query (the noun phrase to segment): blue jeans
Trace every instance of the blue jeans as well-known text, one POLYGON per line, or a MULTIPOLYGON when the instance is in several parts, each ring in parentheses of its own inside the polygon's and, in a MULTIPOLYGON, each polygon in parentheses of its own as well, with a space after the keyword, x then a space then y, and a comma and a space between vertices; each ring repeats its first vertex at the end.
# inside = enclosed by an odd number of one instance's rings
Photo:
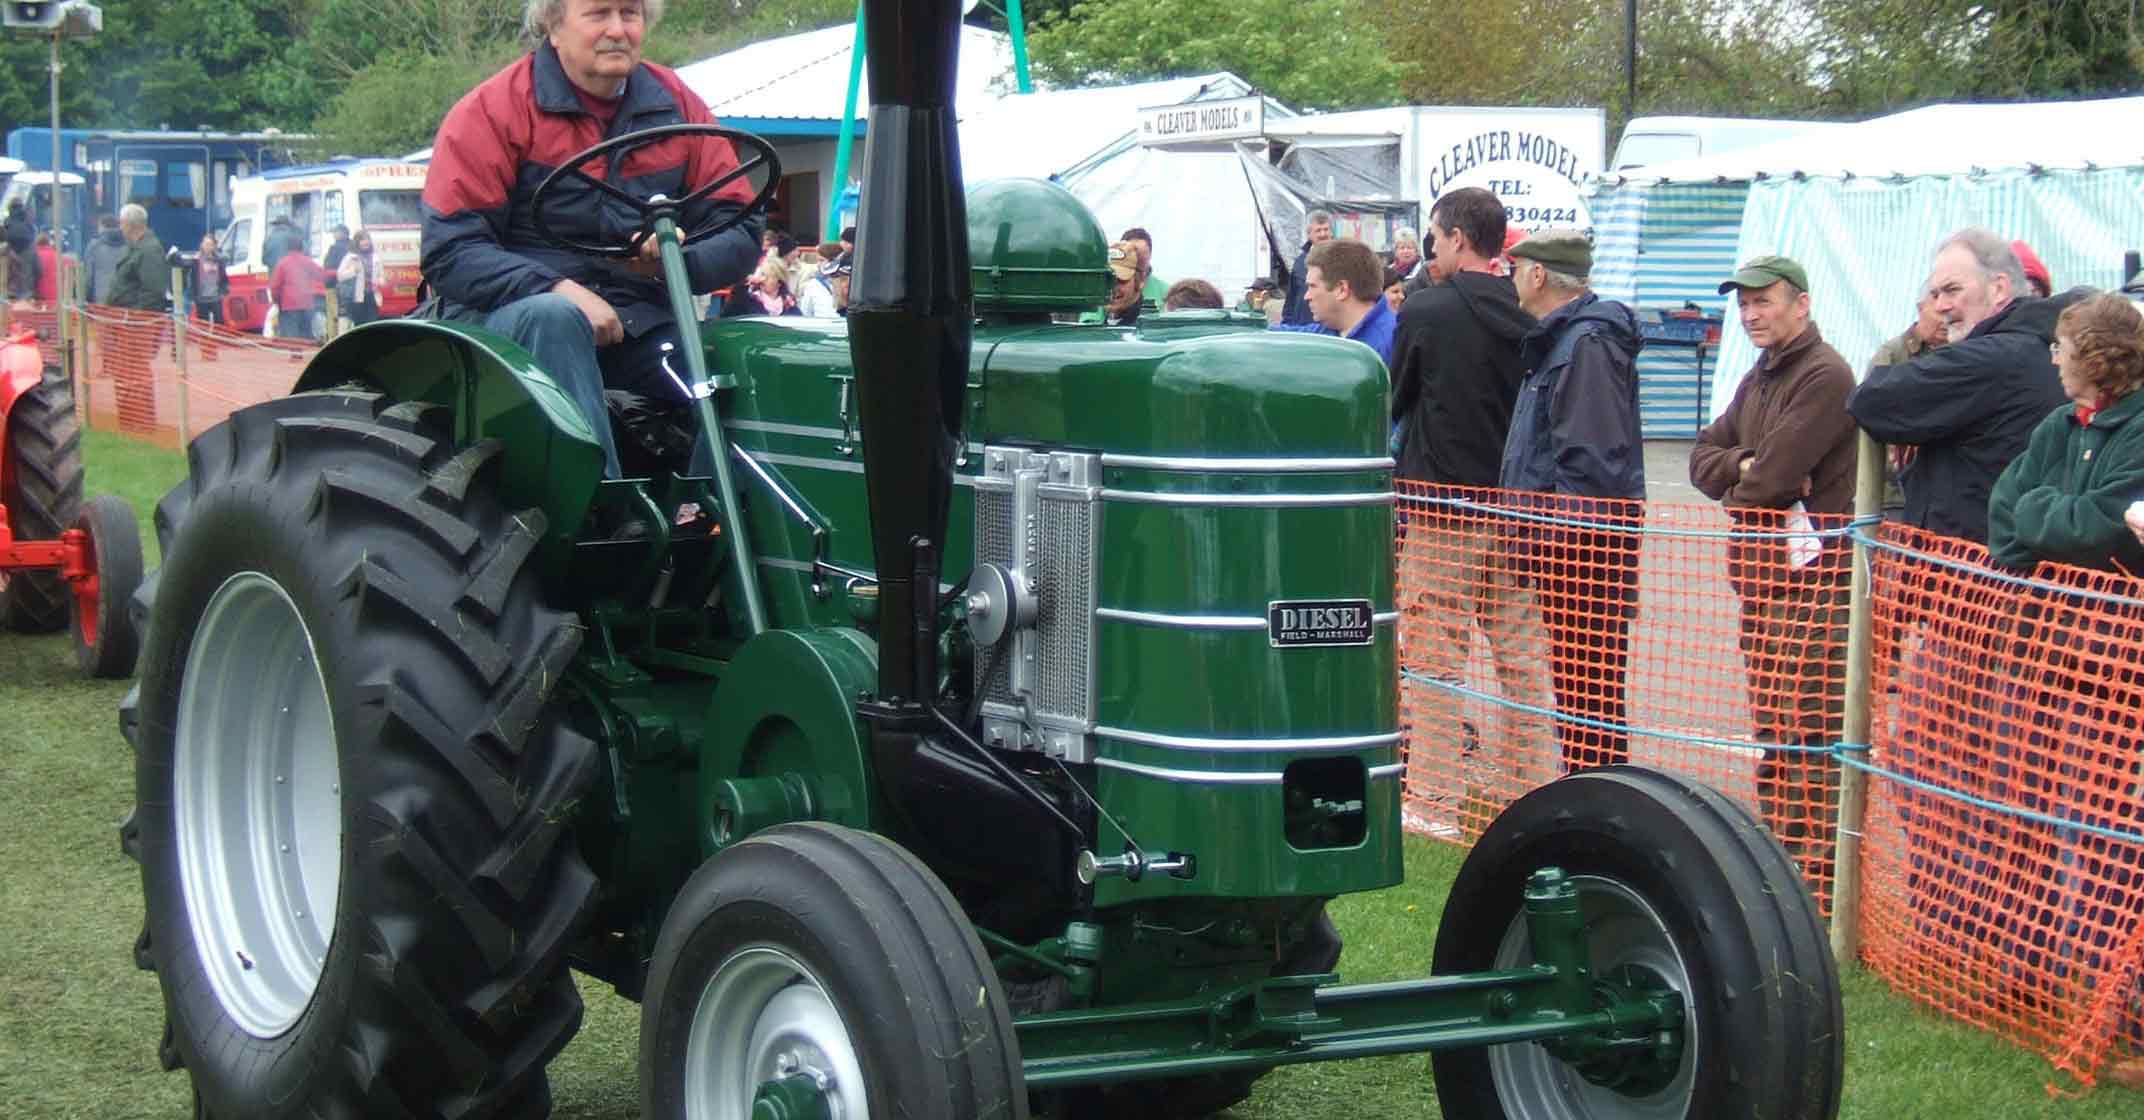
MULTIPOLYGON (((681 342, 676 324, 665 324, 598 350, 590 321, 567 297, 556 293, 543 293, 521 299, 488 313, 472 312, 467 317, 521 345, 532 357, 580 406, 604 453, 606 479, 623 476, 604 392, 609 387, 675 403, 686 398, 661 368, 661 345, 681 342)), ((701 464, 711 465, 703 435, 695 448, 693 469, 700 474, 701 464)), ((685 375, 682 357, 673 359, 672 368, 685 375)))

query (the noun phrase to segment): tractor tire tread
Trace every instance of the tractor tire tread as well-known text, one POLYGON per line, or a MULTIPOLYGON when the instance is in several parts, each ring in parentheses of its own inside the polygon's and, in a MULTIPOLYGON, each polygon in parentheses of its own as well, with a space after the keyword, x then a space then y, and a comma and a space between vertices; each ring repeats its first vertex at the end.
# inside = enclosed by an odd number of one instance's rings
MULTIPOLYGON (((71 391, 66 383, 47 380, 19 395, 5 416, 5 448, 10 464, 0 464, 0 476, 12 476, 13 482, 1 496, 17 540, 54 540, 74 525, 84 501, 84 475, 80 431, 71 391)), ((52 633, 67 627, 73 594, 64 577, 54 570, 11 572, 0 595, 0 627, 26 633, 52 633)))
MULTIPOLYGON (((144 951, 164 979, 168 1023, 200 1021, 204 1009, 174 1005, 201 984, 197 969, 169 976, 194 951, 177 885, 168 883, 170 807, 158 814, 158 774, 168 783, 174 683, 199 606, 203 582, 231 564, 230 526, 277 525, 284 541, 248 541, 245 563, 277 575, 319 641, 334 647, 341 678, 329 682, 340 743, 363 743, 362 789, 348 787, 353 747, 344 746, 346 844, 357 853, 343 879, 345 903, 314 1004, 285 1038, 306 1032, 325 1062, 297 1065, 302 1083, 272 1086, 309 1116, 540 1117, 550 1106, 544 1068, 578 1029, 583 1009, 567 968, 567 953, 592 915, 597 883, 567 829, 596 771, 596 747, 546 714, 582 635, 572 615, 545 607, 528 549, 511 544, 530 515, 504 506, 461 454, 449 454, 444 411, 355 391, 304 393, 240 411, 192 443, 189 476, 160 501, 156 518, 167 560, 137 598, 154 627, 134 713, 141 798, 138 833, 151 906, 144 951), (455 609, 486 578, 490 614, 455 609), (322 1008, 335 969, 349 970, 339 1004, 322 1008)), ((226 1033, 172 1038, 167 1050, 192 1071, 211 1117, 255 1114, 268 1085, 230 1052, 266 1044, 226 1033)))

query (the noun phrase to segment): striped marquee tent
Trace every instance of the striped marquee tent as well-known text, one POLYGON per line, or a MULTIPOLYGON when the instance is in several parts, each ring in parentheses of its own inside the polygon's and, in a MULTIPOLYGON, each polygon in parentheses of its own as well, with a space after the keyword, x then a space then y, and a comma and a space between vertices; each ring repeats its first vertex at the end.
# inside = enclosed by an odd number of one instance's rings
MULTIPOLYGON (((1907 328, 1936 243, 1963 225, 1980 225, 2031 244, 2052 271, 2057 288, 2117 285, 2124 250, 2144 248, 2144 132, 2144 97, 2063 103, 1936 105, 1726 155, 1641 168, 1591 185, 1597 238, 1595 286, 1606 297, 1630 301, 1642 314, 1688 300, 1713 313, 1728 311, 1715 289, 1737 260, 1771 252, 1793 256, 1809 273, 1816 317, 1826 337, 1859 372, 1885 339, 1907 328)), ((1648 437, 1690 437, 1698 417, 1722 411, 1756 355, 1731 316, 1700 387, 1687 350, 1653 347, 1640 359, 1641 405, 1648 437)))

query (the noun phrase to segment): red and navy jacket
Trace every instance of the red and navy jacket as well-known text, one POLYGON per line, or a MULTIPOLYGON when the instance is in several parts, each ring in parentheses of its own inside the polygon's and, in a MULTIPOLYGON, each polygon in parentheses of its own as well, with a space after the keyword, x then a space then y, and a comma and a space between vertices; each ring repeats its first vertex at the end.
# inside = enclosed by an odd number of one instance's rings
MULTIPOLYGON (((702 101, 668 68, 644 62, 629 77, 606 130, 564 73, 554 48, 546 43, 467 93, 447 114, 438 131, 423 193, 422 273, 451 313, 463 308, 487 312, 548 290, 561 279, 572 279, 596 292, 617 310, 629 338, 673 320, 660 280, 633 275, 617 262, 558 248, 536 231, 531 202, 538 185, 567 158, 607 138, 662 125, 718 123, 702 101)), ((738 166, 733 147, 720 138, 685 135, 629 152, 621 165, 613 155, 582 169, 640 199, 659 193, 678 199, 738 166)), ((556 234, 582 243, 626 246, 640 221, 633 208, 575 177, 562 177, 545 200, 546 219, 556 234)), ((688 275, 695 293, 712 291, 744 278, 760 257, 760 223, 753 219, 684 249, 688 275)), ((686 230, 737 211, 753 197, 751 186, 741 178, 686 210, 681 223, 686 230)))

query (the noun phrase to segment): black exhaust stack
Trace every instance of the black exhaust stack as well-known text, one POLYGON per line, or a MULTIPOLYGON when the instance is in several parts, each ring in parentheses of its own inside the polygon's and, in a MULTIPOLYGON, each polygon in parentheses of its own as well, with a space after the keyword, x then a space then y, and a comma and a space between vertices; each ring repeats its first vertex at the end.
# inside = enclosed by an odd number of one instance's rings
POLYGON ((874 549, 880 582, 879 693, 866 712, 883 726, 925 727, 937 688, 936 601, 971 350, 972 295, 954 97, 961 12, 959 0, 864 0, 871 106, 848 329, 857 386, 874 549))

